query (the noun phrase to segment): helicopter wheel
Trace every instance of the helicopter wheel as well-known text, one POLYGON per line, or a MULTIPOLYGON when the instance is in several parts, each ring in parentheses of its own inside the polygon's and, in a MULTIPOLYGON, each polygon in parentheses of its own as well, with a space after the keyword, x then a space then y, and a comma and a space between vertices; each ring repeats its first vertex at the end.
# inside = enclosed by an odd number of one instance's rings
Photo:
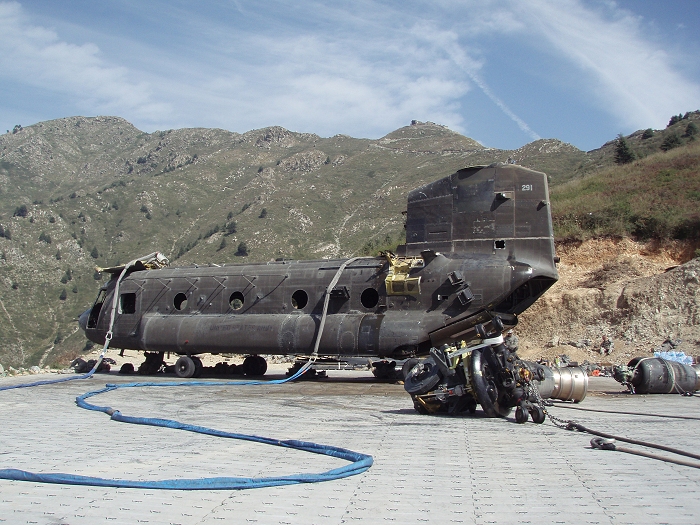
POLYGON ((194 376, 196 369, 195 363, 191 357, 187 356, 180 356, 176 362, 175 367, 175 372, 178 377, 183 378, 189 378, 194 376))
POLYGON ((193 377, 200 377, 202 374, 204 366, 201 360, 198 356, 192 356, 191 358, 195 365, 195 371, 193 377))
POLYGON ((244 370, 245 375, 250 376, 263 376, 267 370, 267 364, 266 360, 262 357, 258 355, 250 355, 245 358, 242 366, 244 370))
POLYGON ((440 370, 431 356, 415 365, 409 370, 404 382, 404 388, 409 394, 418 395, 426 394, 436 386, 441 379, 440 370))
POLYGON ((525 410, 520 406, 519 405, 516 409, 515 414, 515 418, 517 423, 522 424, 526 423, 528 420, 528 412, 525 410))
POLYGON ((546 416, 543 409, 541 407, 537 406, 531 410, 530 414, 534 423, 539 424, 541 424, 545 422, 546 416))
MULTIPOLYGON (((483 350, 475 350, 472 354, 472 360, 473 380, 476 397, 487 417, 507 417, 512 409, 505 404, 503 397, 498 388, 494 374, 483 355, 483 350)), ((492 351, 487 348, 486 351, 492 351)))
POLYGON ((410 358, 405 361, 402 366, 402 377, 405 379, 408 375, 414 366, 420 362, 420 359, 413 357, 415 358, 410 358))

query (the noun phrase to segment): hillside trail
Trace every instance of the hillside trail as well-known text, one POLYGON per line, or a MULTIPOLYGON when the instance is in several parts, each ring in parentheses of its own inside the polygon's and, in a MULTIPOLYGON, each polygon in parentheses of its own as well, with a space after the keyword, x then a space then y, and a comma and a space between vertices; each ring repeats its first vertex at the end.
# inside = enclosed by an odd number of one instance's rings
POLYGON ((574 361, 604 362, 622 364, 637 356, 649 356, 668 337, 683 340, 678 349, 689 355, 700 356, 700 306, 698 302, 700 283, 700 258, 691 259, 699 244, 666 241, 641 243, 628 239, 611 239, 607 238, 557 244, 557 255, 562 259, 558 267, 560 279, 549 291, 521 316, 516 332, 520 339, 519 355, 524 358, 553 360, 556 356, 564 354, 574 361), (601 356, 599 350, 603 334, 614 340, 614 350, 610 356, 601 356))

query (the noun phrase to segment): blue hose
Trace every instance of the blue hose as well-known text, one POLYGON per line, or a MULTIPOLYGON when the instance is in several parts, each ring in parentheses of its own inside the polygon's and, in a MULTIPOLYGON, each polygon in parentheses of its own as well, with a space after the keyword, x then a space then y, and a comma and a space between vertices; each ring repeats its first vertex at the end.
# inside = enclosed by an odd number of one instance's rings
MULTIPOLYGON (((344 459, 353 463, 343 467, 316 474, 297 474, 288 476, 260 478, 242 478, 228 477, 150 481, 137 481, 109 479, 58 473, 50 474, 35 473, 14 469, 0 469, 0 479, 46 483, 113 487, 179 490, 232 490, 320 482, 343 478, 362 473, 369 469, 374 462, 371 456, 336 447, 295 440, 283 441, 257 436, 226 432, 199 426, 191 425, 167 419, 130 417, 110 407, 99 406, 88 403, 85 399, 121 388, 196 386, 233 386, 281 384, 295 380, 307 371, 316 357, 327 313, 330 294, 346 266, 358 258, 356 257, 343 262, 327 289, 319 330, 316 336, 316 344, 311 359, 291 377, 281 380, 261 381, 205 382, 165 382, 161 383, 145 382, 129 383, 120 385, 109 384, 103 389, 86 393, 76 398, 76 404, 82 408, 106 413, 115 421, 135 424, 156 426, 199 433, 219 437, 244 440, 305 451, 344 459)), ((118 286, 128 271, 140 258, 125 265, 116 283, 109 326, 103 350, 92 370, 81 376, 42 381, 5 387, 0 387, 0 391, 59 383, 92 377, 101 363, 111 342, 118 286)), ((160 255, 155 252, 145 258, 160 255)))
POLYGON ((79 376, 74 376, 61 378, 57 379, 47 380, 38 381, 30 383, 15 385, 0 387, 0 391, 32 387, 60 383, 75 380, 88 379, 94 374, 95 370, 94 369, 89 372, 83 375, 79 376))
POLYGON ((352 462, 348 465, 316 474, 294 474, 287 476, 252 478, 224 477, 189 479, 174 479, 154 481, 140 481, 113 479, 58 473, 36 473, 14 469, 0 469, 0 479, 46 483, 108 487, 177 490, 235 490, 320 482, 344 478, 362 473, 369 469, 373 463, 372 456, 337 447, 296 440, 280 440, 258 436, 227 432, 195 425, 191 425, 168 419, 135 417, 127 416, 110 407, 91 404, 86 399, 122 388, 197 386, 233 386, 282 384, 297 378, 306 370, 301 370, 290 377, 282 380, 262 381, 202 382, 165 382, 161 383, 145 382, 128 383, 120 385, 108 384, 103 389, 86 393, 76 398, 76 404, 82 408, 106 413, 115 421, 127 423, 162 427, 199 433, 218 437, 242 440, 299 450, 343 459, 352 462))

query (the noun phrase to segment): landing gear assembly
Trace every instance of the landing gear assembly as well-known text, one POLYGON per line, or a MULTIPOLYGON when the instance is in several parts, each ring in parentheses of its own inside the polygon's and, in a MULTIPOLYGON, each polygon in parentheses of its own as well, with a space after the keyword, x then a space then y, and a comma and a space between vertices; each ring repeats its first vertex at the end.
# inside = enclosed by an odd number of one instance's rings
MULTIPOLYGON (((178 359, 174 367, 176 375, 181 378, 201 377, 204 368, 201 359, 197 356, 182 355, 178 359)), ((235 368, 236 373, 241 373, 247 376, 263 376, 267 370, 267 362, 262 356, 256 355, 250 355, 245 358, 243 364, 235 368)))
POLYGON ((403 369, 405 390, 410 394, 416 410, 422 414, 441 413, 456 414, 467 412, 474 414, 479 404, 487 417, 507 417, 515 407, 515 420, 519 423, 525 423, 530 417, 534 423, 543 423, 546 416, 543 400, 549 398, 578 402, 586 397, 588 379, 583 370, 577 367, 554 369, 535 363, 522 360, 503 345, 503 324, 497 316, 490 323, 493 330, 487 333, 483 325, 476 325, 471 341, 431 349, 429 357, 419 361, 407 360, 403 369))

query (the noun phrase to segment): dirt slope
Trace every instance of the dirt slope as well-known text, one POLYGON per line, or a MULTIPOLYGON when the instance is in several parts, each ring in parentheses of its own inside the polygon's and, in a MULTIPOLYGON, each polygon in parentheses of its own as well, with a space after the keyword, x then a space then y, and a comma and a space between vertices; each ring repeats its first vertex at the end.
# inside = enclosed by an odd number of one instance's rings
POLYGON ((579 243, 559 245, 556 250, 561 259, 559 266, 560 280, 549 292, 520 317, 520 322, 516 330, 520 338, 520 356, 531 358, 546 357, 550 359, 557 355, 567 354, 572 360, 598 362, 604 359, 596 351, 604 334, 612 338, 616 346, 613 354, 604 360, 616 363, 625 363, 633 356, 648 355, 670 335, 683 341, 679 349, 690 355, 700 355, 700 259, 690 259, 698 246, 676 243, 637 243, 628 239, 595 239, 579 243))

